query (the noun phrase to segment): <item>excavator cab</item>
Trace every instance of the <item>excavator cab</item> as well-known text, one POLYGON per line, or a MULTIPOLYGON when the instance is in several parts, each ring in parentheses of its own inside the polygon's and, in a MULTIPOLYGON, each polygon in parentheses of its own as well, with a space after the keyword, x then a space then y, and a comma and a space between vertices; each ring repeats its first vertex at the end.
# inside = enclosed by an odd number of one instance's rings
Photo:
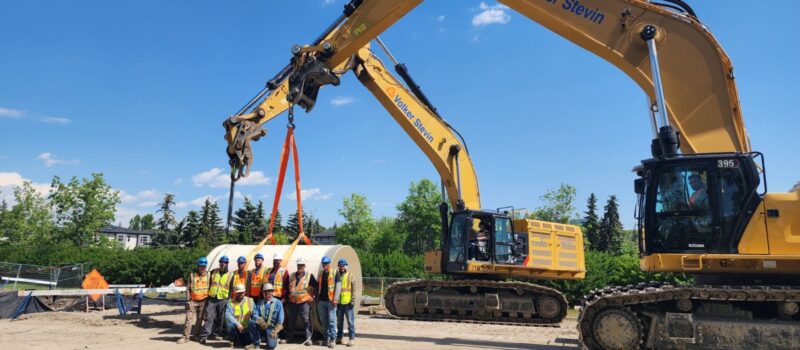
POLYGON ((520 263, 525 259, 517 256, 515 247, 519 244, 517 236, 513 232, 513 227, 511 218, 503 214, 485 211, 462 210, 452 214, 443 242, 443 264, 445 272, 460 273, 467 272, 468 262, 486 262, 512 265, 520 263))
POLYGON ((755 160, 760 157, 763 165, 763 158, 760 153, 692 154, 668 158, 655 158, 643 161, 638 171, 640 178, 636 180, 635 188, 640 200, 637 214, 639 225, 641 255, 657 253, 738 253, 738 245, 751 217, 761 202, 759 187, 761 181, 755 160))

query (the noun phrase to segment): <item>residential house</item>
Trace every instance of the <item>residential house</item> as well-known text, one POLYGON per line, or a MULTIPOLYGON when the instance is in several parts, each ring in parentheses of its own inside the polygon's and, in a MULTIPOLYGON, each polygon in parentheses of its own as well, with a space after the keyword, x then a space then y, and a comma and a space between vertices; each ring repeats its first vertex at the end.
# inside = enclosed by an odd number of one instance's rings
POLYGON ((134 230, 118 226, 107 226, 97 231, 96 238, 97 239, 102 236, 106 237, 109 239, 118 241, 125 249, 133 249, 137 247, 149 246, 157 232, 155 231, 144 231, 134 230))

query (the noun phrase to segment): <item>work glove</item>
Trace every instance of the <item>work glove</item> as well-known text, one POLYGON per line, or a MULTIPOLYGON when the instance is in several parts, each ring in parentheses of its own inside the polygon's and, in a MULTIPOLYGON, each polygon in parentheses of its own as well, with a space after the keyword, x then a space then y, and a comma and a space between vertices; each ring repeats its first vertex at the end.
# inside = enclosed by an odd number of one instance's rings
POLYGON ((264 318, 260 317, 256 319, 256 325, 258 326, 259 330, 264 331, 268 328, 268 326, 267 322, 265 322, 264 318))
POLYGON ((275 338, 277 338, 279 333, 283 328, 283 325, 281 324, 277 324, 270 334, 270 337, 275 338))

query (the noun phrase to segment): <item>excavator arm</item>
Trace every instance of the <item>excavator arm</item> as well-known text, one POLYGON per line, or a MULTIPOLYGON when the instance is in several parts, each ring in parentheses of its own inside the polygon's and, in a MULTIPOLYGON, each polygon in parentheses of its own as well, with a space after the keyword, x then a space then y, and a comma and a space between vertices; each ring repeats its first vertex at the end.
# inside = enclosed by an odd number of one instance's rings
POLYGON ((674 8, 688 13, 679 13, 668 7, 638 0, 498 0, 539 24, 615 65, 634 80, 646 93, 651 101, 657 101, 646 41, 641 36, 646 26, 651 25, 657 29, 656 42, 663 80, 663 89, 669 122, 681 135, 680 149, 685 154, 725 152, 750 152, 750 146, 740 109, 731 61, 711 33, 699 22, 690 9, 674 8))

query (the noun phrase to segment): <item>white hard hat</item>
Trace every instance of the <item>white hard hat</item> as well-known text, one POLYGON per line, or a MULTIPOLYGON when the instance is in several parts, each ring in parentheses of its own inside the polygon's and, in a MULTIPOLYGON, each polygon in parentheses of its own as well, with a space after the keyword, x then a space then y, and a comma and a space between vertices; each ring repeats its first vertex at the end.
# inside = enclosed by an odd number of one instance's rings
POLYGON ((235 284, 234 291, 236 293, 244 293, 246 290, 245 286, 242 284, 237 284, 236 286, 235 284))
POLYGON ((281 257, 278 253, 274 253, 272 258, 274 259, 272 260, 282 260, 282 255, 281 257))
POLYGON ((306 260, 302 257, 300 257, 296 260, 296 264, 299 265, 304 265, 306 264, 306 260))
POLYGON ((263 285, 262 290, 263 291, 274 291, 275 288, 274 287, 271 283, 267 283, 263 285))

